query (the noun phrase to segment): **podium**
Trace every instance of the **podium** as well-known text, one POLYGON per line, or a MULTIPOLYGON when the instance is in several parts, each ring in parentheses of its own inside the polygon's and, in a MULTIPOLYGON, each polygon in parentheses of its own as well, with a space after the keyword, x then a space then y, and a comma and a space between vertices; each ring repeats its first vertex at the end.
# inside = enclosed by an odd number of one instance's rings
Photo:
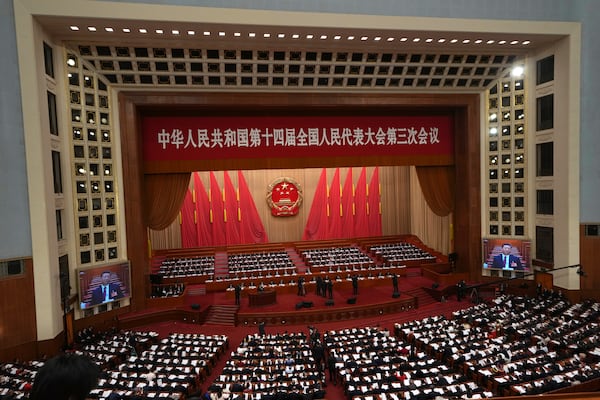
POLYGON ((260 291, 248 294, 249 304, 250 307, 270 305, 276 303, 276 290, 269 290, 267 291, 260 291))

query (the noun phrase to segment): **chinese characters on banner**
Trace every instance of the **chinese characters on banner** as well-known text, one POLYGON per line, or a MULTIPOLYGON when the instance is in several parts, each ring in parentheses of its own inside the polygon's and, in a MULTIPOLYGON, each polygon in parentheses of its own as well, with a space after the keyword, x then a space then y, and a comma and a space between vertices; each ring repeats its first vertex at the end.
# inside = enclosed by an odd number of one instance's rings
POLYGON ((142 124, 145 160, 149 161, 272 157, 276 158, 297 157, 372 155, 448 155, 453 154, 453 119, 449 116, 420 116, 416 117, 388 116, 298 117, 298 116, 264 117, 143 117, 142 124))

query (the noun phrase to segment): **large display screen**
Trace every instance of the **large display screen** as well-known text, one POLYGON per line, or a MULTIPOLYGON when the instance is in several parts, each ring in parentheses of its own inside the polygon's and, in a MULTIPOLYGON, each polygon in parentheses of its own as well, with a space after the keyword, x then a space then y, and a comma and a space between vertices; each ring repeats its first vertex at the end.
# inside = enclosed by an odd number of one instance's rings
POLYGON ((86 309, 100 305, 122 300, 131 297, 130 270, 130 266, 129 262, 120 262, 122 263, 110 264, 86 268, 77 269, 79 289, 79 301, 81 309, 86 309))
POLYGON ((514 271, 530 271, 531 255, 531 241, 526 240, 510 239, 495 238, 493 239, 483 239, 483 269, 503 270, 514 271))

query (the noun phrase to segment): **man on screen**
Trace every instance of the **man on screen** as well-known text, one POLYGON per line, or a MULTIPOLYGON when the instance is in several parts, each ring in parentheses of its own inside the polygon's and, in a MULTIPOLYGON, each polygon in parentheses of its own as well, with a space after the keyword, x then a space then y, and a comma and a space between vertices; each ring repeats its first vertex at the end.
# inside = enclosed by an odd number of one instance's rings
POLYGON ((524 269, 522 265, 519 257, 511 254, 512 250, 512 244, 505 243, 502 247, 502 252, 494 257, 492 268, 503 269, 522 270, 524 269))
POLYGON ((101 284, 96 287, 92 293, 91 305, 95 305, 119 299, 123 297, 123 293, 121 288, 119 284, 113 283, 110 282, 111 274, 109 271, 104 271, 101 276, 101 284))

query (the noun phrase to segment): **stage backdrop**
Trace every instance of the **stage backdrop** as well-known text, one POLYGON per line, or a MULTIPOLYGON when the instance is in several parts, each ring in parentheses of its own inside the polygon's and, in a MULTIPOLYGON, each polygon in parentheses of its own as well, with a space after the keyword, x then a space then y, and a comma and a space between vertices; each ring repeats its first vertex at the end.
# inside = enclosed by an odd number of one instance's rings
MULTIPOLYGON (((269 242, 289 242, 302 240, 305 227, 322 169, 276 169, 274 170, 249 170, 242 171, 268 238, 269 242), (304 200, 296 215, 289 217, 274 217, 267 202, 268 186, 280 177, 290 177, 302 188, 304 200)), ((449 252, 452 238, 450 228, 451 214, 445 217, 436 216, 426 204, 414 167, 402 166, 379 167, 379 177, 381 196, 382 235, 415 234, 427 245, 445 254, 449 252)), ((166 229, 158 231, 150 230, 152 249, 182 248, 180 220, 178 216, 166 229)), ((349 172, 354 183, 359 179, 362 167, 339 168, 340 181, 345 182, 349 172)), ((225 187, 223 171, 215 171, 211 179, 216 179, 219 187, 225 187)), ((238 187, 237 171, 229 171, 228 175, 234 187, 238 187)), ((210 171, 197 173, 205 184, 211 180, 210 171)), ((326 168, 327 180, 330 184, 337 168, 326 168)), ((367 183, 373 175, 375 167, 366 167, 367 183)))

